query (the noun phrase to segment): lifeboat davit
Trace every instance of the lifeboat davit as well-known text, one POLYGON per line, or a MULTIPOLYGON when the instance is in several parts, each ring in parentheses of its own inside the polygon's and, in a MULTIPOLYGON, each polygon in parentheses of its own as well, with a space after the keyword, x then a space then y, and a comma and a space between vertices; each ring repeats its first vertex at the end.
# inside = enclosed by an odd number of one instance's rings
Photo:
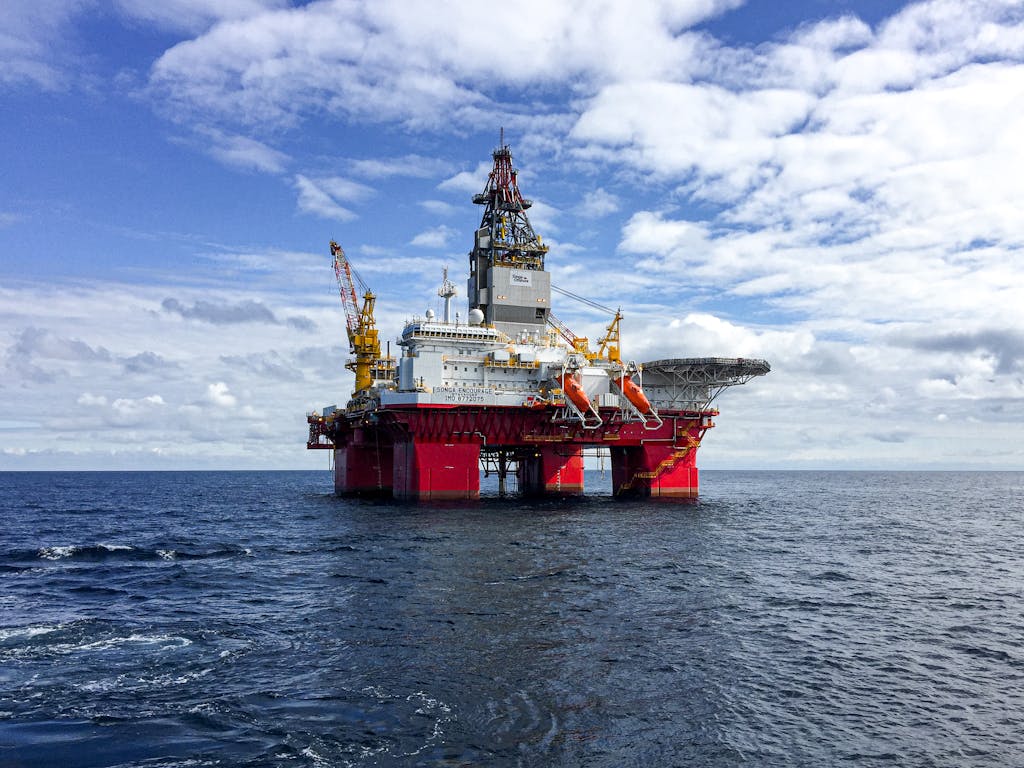
POLYGON ((629 401, 642 414, 646 415, 650 413, 652 409, 651 404, 639 385, 632 381, 630 375, 624 375, 619 378, 613 379, 615 384, 629 401))
POLYGON ((585 413, 590 410, 591 406, 590 400, 582 386, 573 374, 566 373, 562 376, 561 380, 562 388, 566 396, 581 412, 585 413))

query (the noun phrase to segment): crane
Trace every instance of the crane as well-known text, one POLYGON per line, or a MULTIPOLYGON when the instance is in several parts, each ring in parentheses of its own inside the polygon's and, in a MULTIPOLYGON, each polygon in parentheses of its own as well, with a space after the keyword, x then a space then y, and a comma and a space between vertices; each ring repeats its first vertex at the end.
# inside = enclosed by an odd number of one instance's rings
POLYGON ((579 337, 562 321, 549 312, 548 317, 548 323, 569 343, 573 350, 584 355, 590 361, 605 359, 612 363, 620 363, 620 325, 622 318, 621 308, 614 311, 605 306, 560 287, 552 284, 551 288, 558 293, 587 305, 602 312, 613 316, 602 338, 598 340, 598 352, 590 351, 589 340, 585 337, 579 337))
POLYGON ((579 337, 563 322, 551 312, 548 312, 547 323, 553 328, 569 343, 571 348, 576 352, 583 354, 589 354, 589 340, 585 337, 579 337))
POLYGON ((374 317, 375 295, 352 268, 343 250, 333 239, 330 243, 331 254, 334 258, 334 268, 345 313, 350 352, 356 357, 345 366, 355 374, 354 398, 372 386, 379 369, 386 368, 389 361, 381 359, 379 338, 374 317), (359 307, 353 274, 363 293, 363 305, 359 307))
POLYGON ((610 322, 603 337, 598 342, 598 350, 590 359, 598 359, 603 358, 613 363, 621 363, 620 350, 620 325, 622 318, 621 307, 615 311, 613 319, 610 322))

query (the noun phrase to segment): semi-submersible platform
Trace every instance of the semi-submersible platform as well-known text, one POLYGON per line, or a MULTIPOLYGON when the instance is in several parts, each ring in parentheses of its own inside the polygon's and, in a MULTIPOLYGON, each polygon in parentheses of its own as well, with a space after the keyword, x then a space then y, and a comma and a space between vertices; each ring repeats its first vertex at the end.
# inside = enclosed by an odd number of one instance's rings
POLYGON ((333 451, 334 484, 338 494, 385 495, 411 500, 479 498, 481 470, 497 475, 500 494, 513 490, 526 495, 576 495, 584 492, 584 451, 610 459, 613 495, 694 498, 698 492, 697 448, 719 412, 710 405, 723 390, 769 372, 765 360, 722 358, 665 359, 641 363, 624 360, 619 349, 621 313, 615 310, 602 338, 592 348, 588 339, 577 335, 551 313, 551 292, 582 298, 553 284, 544 264, 548 250, 526 216, 532 202, 521 195, 510 149, 501 138, 484 191, 472 198, 484 211, 469 254, 468 316, 452 315, 452 299, 458 294, 446 271, 438 295, 445 300, 441 319, 431 310, 407 323, 397 341, 399 356, 383 355, 374 318, 375 297, 351 266, 341 246, 330 244, 353 357, 345 366, 355 373, 355 389, 345 408, 331 406, 307 414, 309 449, 333 451), (356 281, 362 291, 362 306, 357 301, 356 281))

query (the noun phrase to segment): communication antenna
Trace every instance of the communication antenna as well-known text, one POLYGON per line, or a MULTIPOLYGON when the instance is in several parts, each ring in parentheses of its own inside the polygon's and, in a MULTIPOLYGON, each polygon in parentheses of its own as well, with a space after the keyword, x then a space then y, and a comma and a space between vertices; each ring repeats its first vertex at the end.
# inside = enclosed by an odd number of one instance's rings
POLYGON ((446 324, 450 322, 451 300, 457 294, 457 290, 454 284, 448 279, 448 267, 443 267, 443 278, 442 285, 437 294, 445 300, 444 307, 443 320, 446 324))

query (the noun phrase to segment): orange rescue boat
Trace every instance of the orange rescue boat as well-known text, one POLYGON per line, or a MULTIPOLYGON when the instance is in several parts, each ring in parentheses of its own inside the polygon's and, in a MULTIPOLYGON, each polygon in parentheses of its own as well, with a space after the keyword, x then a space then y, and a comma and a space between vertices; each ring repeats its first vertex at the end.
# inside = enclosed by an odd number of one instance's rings
POLYGON ((624 375, 613 380, 615 384, 622 392, 625 396, 637 409, 642 414, 646 415, 652 412, 651 404, 639 385, 632 381, 630 375, 624 375))
POLYGON ((591 409, 591 402, 581 384, 577 379, 574 374, 567 373, 562 376, 561 380, 562 388, 566 396, 581 412, 585 413, 591 409))

